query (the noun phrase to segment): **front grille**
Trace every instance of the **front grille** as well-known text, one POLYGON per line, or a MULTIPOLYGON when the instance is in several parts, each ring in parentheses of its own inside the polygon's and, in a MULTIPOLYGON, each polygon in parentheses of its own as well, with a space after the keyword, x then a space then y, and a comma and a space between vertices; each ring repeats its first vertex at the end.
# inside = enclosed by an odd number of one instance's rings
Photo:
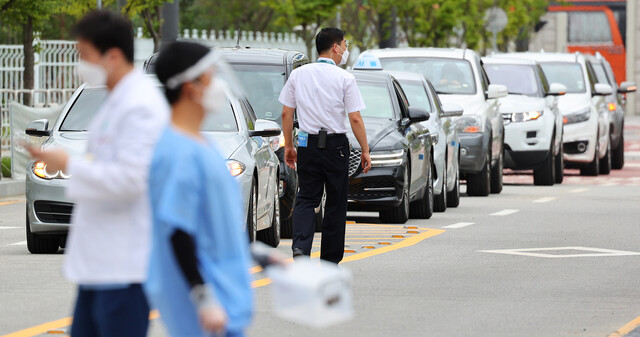
POLYGON ((349 177, 353 176, 357 171, 360 166, 361 162, 361 157, 362 151, 358 149, 351 149, 350 153, 349 162, 349 177))
POLYGON ((35 201, 34 205, 34 209, 37 217, 40 221, 45 222, 52 223, 69 224, 71 220, 71 215, 73 208, 73 203, 67 203, 48 201, 35 201))
POLYGON ((361 181, 352 181, 349 185, 349 199, 356 200, 363 200, 396 197, 396 189, 395 182, 391 180, 380 180, 378 181, 368 181, 366 184, 361 181), (378 190, 383 189, 385 190, 378 190))

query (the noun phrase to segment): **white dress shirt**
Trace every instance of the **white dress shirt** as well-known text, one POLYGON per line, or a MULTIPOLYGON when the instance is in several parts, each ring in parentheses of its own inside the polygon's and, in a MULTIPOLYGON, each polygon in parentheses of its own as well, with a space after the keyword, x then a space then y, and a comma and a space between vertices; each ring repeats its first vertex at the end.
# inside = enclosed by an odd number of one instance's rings
POLYGON ((305 65, 294 70, 291 74, 280 94, 279 101, 285 106, 296 109, 297 116, 300 130, 312 134, 318 134, 319 130, 324 127, 330 133, 346 133, 347 129, 346 124, 347 114, 365 109, 365 105, 357 85, 355 77, 350 73, 336 66, 332 60, 327 58, 319 58, 318 62, 305 65))
POLYGON ((81 284, 140 283, 146 281, 151 238, 151 217, 148 196, 148 173, 155 142, 167 124, 169 116, 169 107, 158 87, 141 72, 134 70, 125 76, 111 91, 90 124, 86 157, 72 159, 68 162, 68 172, 71 176, 67 190, 68 197, 75 202, 66 250, 64 273, 70 281, 81 284))

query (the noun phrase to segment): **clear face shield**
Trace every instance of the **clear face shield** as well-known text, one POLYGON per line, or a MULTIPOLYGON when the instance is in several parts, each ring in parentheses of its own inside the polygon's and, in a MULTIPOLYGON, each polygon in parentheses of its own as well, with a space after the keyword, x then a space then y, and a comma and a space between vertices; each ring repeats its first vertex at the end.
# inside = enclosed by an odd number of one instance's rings
POLYGON ((227 96, 244 97, 245 95, 244 90, 237 80, 233 71, 220 54, 212 50, 192 66, 168 79, 165 86, 169 89, 176 89, 185 83, 195 81, 204 74, 210 74, 211 78, 210 82, 203 94, 202 100, 200 103, 208 114, 214 114, 219 111, 222 105, 228 101, 227 96))

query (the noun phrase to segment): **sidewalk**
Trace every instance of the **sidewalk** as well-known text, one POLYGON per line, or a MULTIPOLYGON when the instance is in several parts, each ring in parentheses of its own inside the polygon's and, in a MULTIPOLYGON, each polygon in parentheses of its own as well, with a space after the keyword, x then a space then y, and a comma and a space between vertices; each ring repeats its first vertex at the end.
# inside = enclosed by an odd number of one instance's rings
POLYGON ((8 197, 17 196, 21 196, 25 194, 25 189, 26 185, 24 180, 20 180, 8 178, 2 178, 0 181, 0 199, 8 197))

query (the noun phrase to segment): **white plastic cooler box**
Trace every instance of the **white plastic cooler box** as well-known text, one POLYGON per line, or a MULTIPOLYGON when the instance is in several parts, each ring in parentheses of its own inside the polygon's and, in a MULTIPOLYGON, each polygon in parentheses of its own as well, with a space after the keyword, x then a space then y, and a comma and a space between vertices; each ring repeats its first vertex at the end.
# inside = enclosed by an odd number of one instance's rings
POLYGON ((275 314, 284 319, 312 327, 324 327, 337 324, 352 319, 354 315, 352 301, 352 277, 350 271, 335 264, 319 260, 309 260, 300 259, 285 267, 277 266, 268 268, 266 272, 273 282, 271 287, 275 314))

